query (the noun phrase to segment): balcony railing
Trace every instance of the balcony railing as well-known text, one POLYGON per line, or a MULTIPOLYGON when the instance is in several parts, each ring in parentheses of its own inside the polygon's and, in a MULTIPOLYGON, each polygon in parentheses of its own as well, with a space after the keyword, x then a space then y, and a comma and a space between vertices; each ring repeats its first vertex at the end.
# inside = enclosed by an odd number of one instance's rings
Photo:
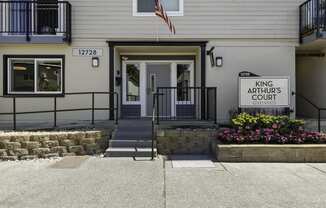
POLYGON ((299 10, 300 38, 300 42, 304 38, 313 34, 315 34, 317 38, 319 38, 322 32, 326 32, 326 0, 309 0, 300 5, 299 10))
POLYGON ((26 36, 26 40, 29 41, 31 40, 31 36, 62 36, 64 41, 69 42, 71 41, 71 4, 65 1, 49 0, 26 1, 26 0, 19 1, 0 1, 0 35, 5 36, 5 35, 9 36, 22 35, 26 36))

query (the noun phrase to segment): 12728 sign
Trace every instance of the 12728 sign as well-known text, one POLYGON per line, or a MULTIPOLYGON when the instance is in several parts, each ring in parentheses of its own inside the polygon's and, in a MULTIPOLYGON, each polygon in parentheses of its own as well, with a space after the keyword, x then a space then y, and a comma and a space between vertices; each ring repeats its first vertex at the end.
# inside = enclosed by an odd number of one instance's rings
POLYGON ((100 56, 104 55, 103 54, 103 49, 99 48, 88 48, 84 47, 86 48, 73 48, 73 52, 72 50, 73 56, 89 57, 100 56))

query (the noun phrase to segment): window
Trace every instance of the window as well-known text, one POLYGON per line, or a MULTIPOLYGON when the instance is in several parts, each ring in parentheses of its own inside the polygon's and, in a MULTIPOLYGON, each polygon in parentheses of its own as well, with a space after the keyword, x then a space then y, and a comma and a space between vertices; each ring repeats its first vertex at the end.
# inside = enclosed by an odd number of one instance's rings
MULTIPOLYGON (((134 16, 154 16, 155 2, 155 0, 133 0, 133 10, 134 16)), ((183 0, 161 0, 161 2, 167 12, 168 15, 173 16, 183 16, 183 0)))
POLYGON ((191 89, 188 88, 191 87, 191 73, 190 64, 177 64, 177 101, 191 101, 191 89))
POLYGON ((127 64, 126 69, 126 81, 127 79, 126 86, 126 97, 128 102, 140 101, 140 73, 139 68, 140 70, 140 65, 138 64, 127 64))
POLYGON ((7 64, 7 66, 3 68, 6 69, 7 82, 6 84, 7 88, 5 94, 30 94, 34 95, 41 94, 63 94, 63 67, 64 59, 62 56, 52 57, 48 57, 44 56, 40 57, 6 56, 5 64, 7 64))

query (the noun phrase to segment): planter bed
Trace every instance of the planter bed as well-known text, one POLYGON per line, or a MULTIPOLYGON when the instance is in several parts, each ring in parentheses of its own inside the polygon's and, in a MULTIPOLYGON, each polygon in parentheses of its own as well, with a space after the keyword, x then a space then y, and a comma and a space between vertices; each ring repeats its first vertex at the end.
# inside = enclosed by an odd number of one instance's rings
POLYGON ((215 150, 216 156, 218 161, 223 162, 326 162, 326 144, 284 144, 280 145, 268 144, 215 144, 215 150))
POLYGON ((250 115, 246 113, 242 113, 232 118, 232 127, 230 128, 220 129, 217 135, 216 142, 213 146, 213 150, 216 154, 217 160, 223 162, 326 162, 326 135, 316 132, 304 131, 304 121, 300 120, 292 119, 286 116, 277 116, 262 114, 250 115))

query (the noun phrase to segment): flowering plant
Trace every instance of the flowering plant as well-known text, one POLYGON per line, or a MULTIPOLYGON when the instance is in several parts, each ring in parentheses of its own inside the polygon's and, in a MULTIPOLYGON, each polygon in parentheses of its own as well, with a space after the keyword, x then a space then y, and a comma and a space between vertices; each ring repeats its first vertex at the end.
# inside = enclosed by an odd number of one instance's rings
POLYGON ((307 144, 326 143, 326 140, 322 140, 320 133, 314 132, 307 132, 303 130, 297 131, 292 131, 288 133, 280 133, 274 129, 267 128, 265 129, 258 129, 254 131, 244 131, 233 129, 224 129, 218 133, 217 138, 219 140, 223 143, 230 144, 307 144))
POLYGON ((233 128, 223 129, 219 131, 217 137, 221 142, 229 144, 231 143, 240 144, 256 144, 260 143, 269 144, 303 144, 307 143, 311 144, 320 143, 326 143, 326 135, 322 137, 320 133, 313 132, 309 132, 304 130, 304 121, 300 120, 291 119, 286 116, 275 116, 263 114, 258 114, 254 116, 246 113, 242 113, 232 119, 233 128))
POLYGON ((264 128, 278 129, 280 131, 285 132, 294 131, 298 130, 303 129, 304 123, 304 121, 302 120, 291 119, 287 116, 276 116, 264 114, 251 115, 246 113, 242 113, 234 117, 232 121, 234 128, 252 130, 264 128))

